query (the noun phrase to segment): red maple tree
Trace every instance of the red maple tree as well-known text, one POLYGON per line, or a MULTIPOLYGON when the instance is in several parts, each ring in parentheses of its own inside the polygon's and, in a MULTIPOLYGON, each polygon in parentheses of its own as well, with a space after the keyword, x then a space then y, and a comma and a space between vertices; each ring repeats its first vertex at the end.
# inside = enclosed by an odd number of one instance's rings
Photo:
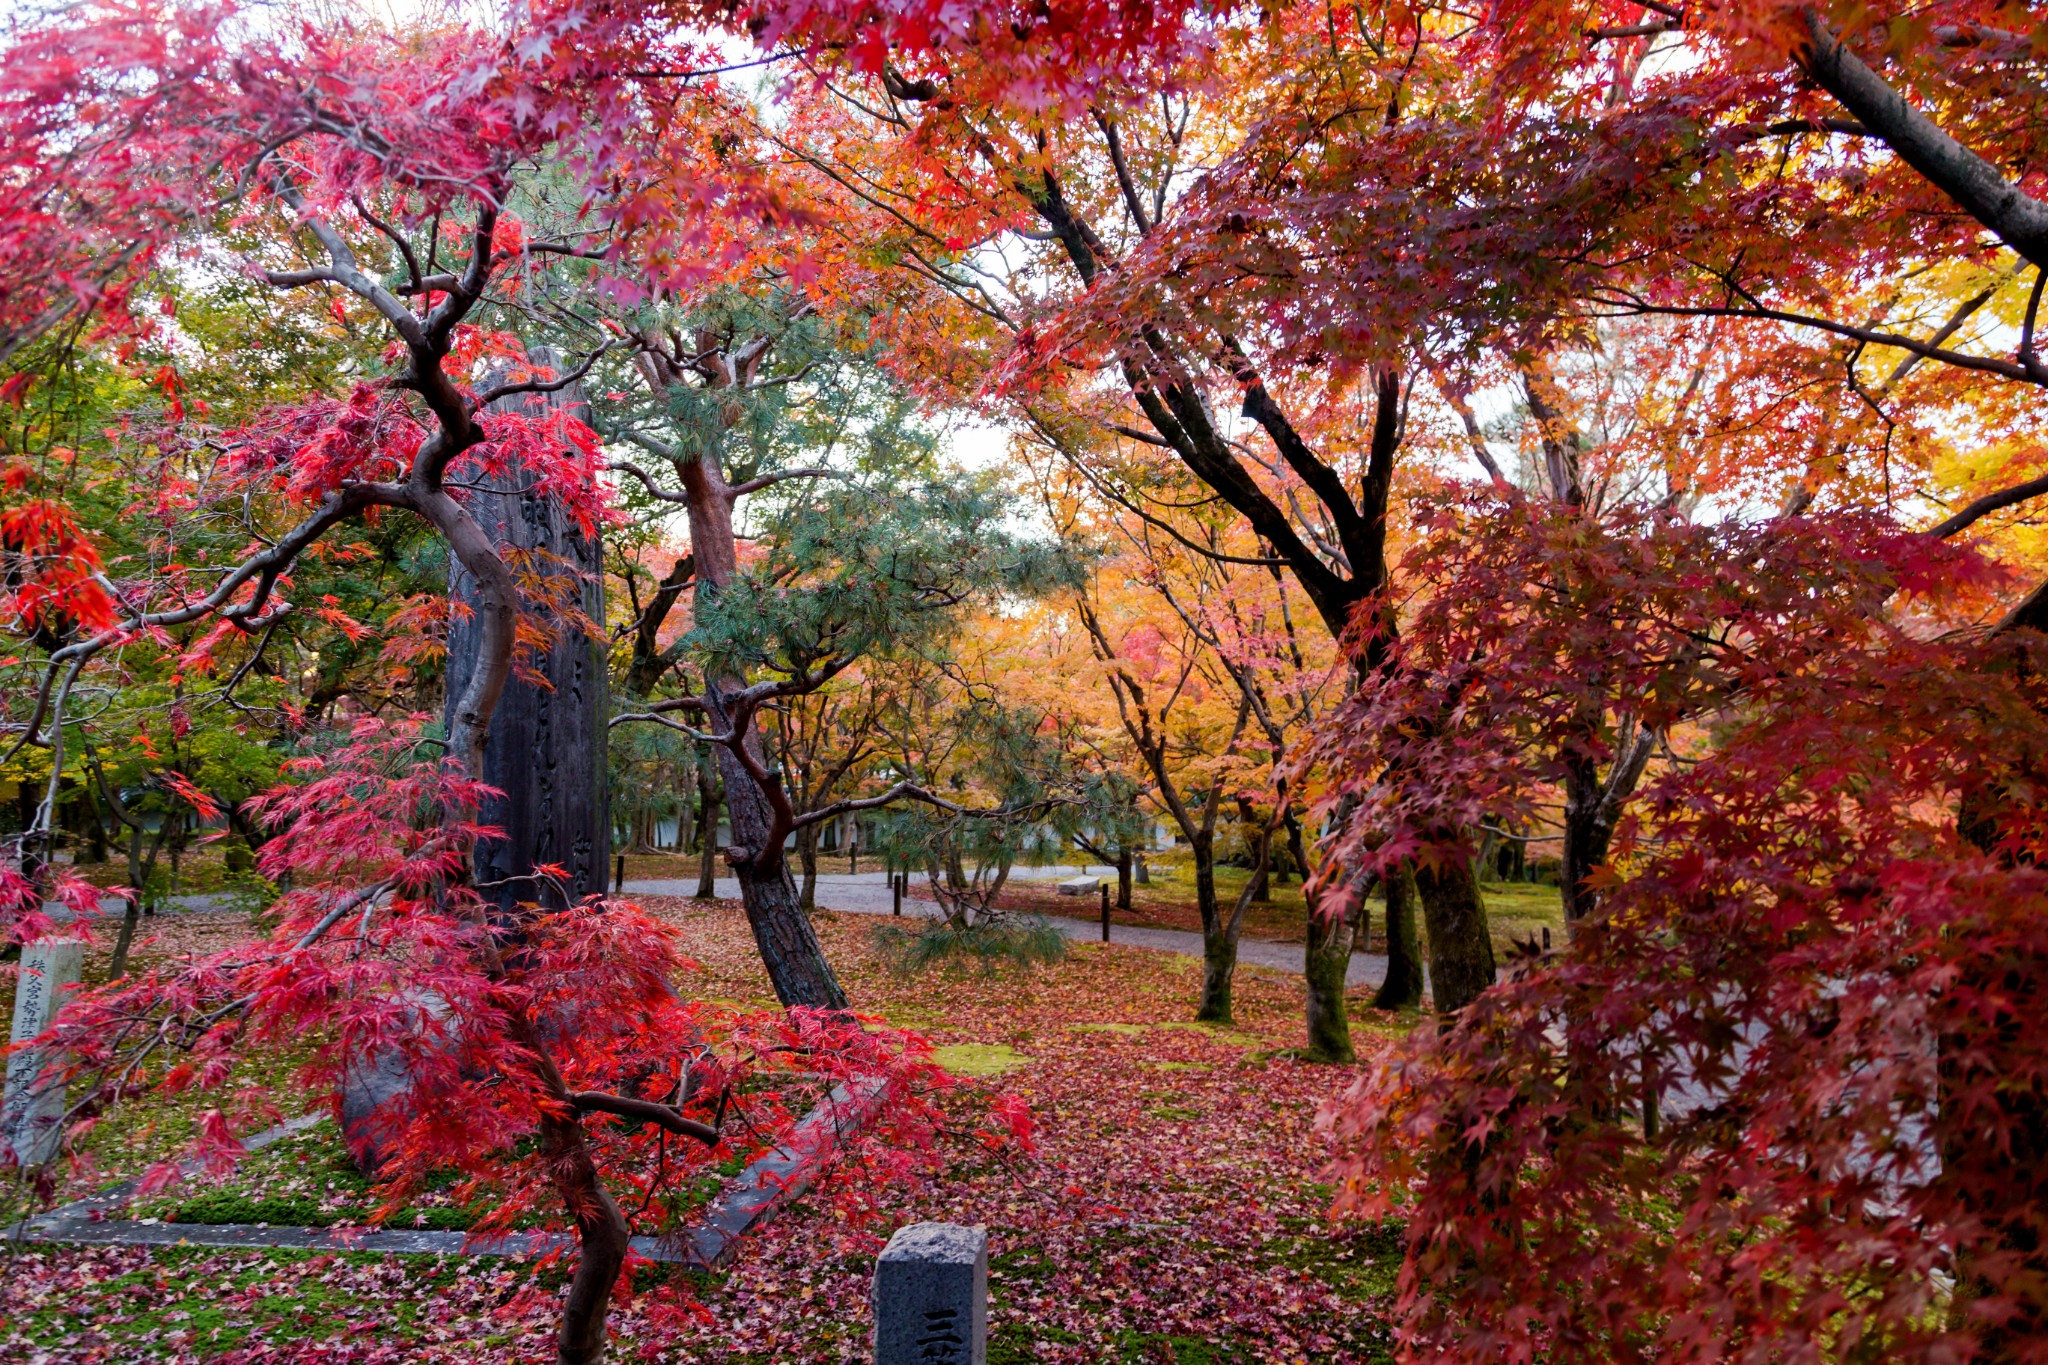
MULTIPOLYGON (((629 904, 594 901, 557 912, 486 913, 473 874, 483 743, 513 664, 522 604, 515 572, 465 506, 466 487, 515 466, 590 528, 606 514, 591 431, 561 410, 492 407, 502 398, 561 389, 590 365, 557 374, 525 365, 517 341, 477 325, 497 300, 564 256, 599 261, 617 280, 675 284, 715 265, 736 220, 774 220, 774 202, 752 183, 675 159, 626 78, 584 59, 542 20, 517 39, 454 26, 395 32, 335 23, 280 37, 225 10, 192 14, 99 7, 71 12, 0 53, 6 155, 47 187, 0 210, 7 344, 17 347, 71 318, 117 344, 148 325, 130 306, 133 283, 222 228, 259 243, 237 266, 276 291, 324 290, 338 316, 367 320, 382 349, 356 357, 362 378, 217 430, 171 401, 158 424, 114 434, 157 450, 162 471, 137 510, 170 521, 227 496, 296 510, 296 524, 252 543, 233 565, 176 564, 143 580, 109 577, 64 505, 30 476, 11 480, 12 614, 52 628, 44 686, 26 737, 52 749, 54 794, 71 686, 98 656, 134 641, 178 648, 172 628, 218 623, 180 656, 184 666, 292 611, 293 566, 325 534, 356 519, 403 512, 428 523, 479 585, 480 660, 441 740, 410 726, 365 725, 338 751, 298 762, 294 781, 253 806, 278 833, 263 849, 263 871, 291 885, 267 940, 129 978, 72 1002, 46 1039, 76 1087, 73 1129, 138 1091, 225 1087, 247 1047, 318 1038, 300 1081, 331 1102, 365 1055, 399 1057, 413 1084, 378 1117, 395 1154, 380 1173, 388 1210, 431 1172, 451 1168, 498 1201, 483 1229, 502 1228, 551 1198, 581 1243, 558 1338, 563 1362, 602 1356, 605 1313, 635 1226, 670 1231, 677 1183, 712 1162, 775 1144, 797 1118, 777 1092, 742 1079, 801 1070, 810 1089, 855 1086, 899 1147, 930 1137, 922 1095, 943 1082, 917 1042, 841 1011, 756 1015, 708 1009, 677 996, 674 934, 629 904), (577 218, 550 229, 521 222, 512 205, 546 162, 568 165, 588 188, 577 218), (611 1192, 623 1184, 638 1196, 630 1216, 611 1192)), ((45 932, 53 894, 89 910, 93 889, 48 870, 0 884, 8 938, 45 932)), ((198 1153, 212 1163, 233 1158, 237 1125, 268 1114, 261 1096, 243 1093, 205 1113, 198 1153)), ((667 60, 695 60, 688 44, 659 44, 667 60)))

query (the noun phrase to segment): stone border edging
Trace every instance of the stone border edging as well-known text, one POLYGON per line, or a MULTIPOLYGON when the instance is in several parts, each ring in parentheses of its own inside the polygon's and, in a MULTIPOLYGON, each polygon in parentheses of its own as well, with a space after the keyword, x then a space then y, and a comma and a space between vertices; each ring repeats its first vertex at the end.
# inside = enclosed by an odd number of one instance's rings
MULTIPOLYGON (((329 1228, 162 1222, 106 1218, 107 1211, 127 1203, 138 1183, 132 1180, 108 1192, 58 1207, 6 1230, 7 1240, 81 1244, 335 1250, 470 1256, 532 1256, 577 1248, 576 1236, 559 1232, 505 1233, 479 1237, 464 1232, 363 1227, 329 1228)), ((799 1122, 783 1143, 752 1161, 712 1202, 699 1225, 660 1237, 634 1236, 631 1251, 648 1260, 719 1270, 732 1262, 745 1235, 766 1223, 809 1188, 841 1140, 865 1127, 878 1113, 888 1085, 883 1077, 866 1077, 838 1085, 799 1122)), ((244 1139, 244 1150, 254 1151, 327 1120, 326 1114, 297 1118, 244 1139)))

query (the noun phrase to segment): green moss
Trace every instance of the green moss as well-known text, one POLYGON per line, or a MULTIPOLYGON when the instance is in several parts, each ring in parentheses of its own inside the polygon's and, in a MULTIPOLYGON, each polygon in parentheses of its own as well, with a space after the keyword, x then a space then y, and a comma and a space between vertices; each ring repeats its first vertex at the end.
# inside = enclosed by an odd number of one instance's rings
POLYGON ((984 1077, 1003 1074, 1029 1065, 1035 1059, 1002 1044, 959 1044, 934 1049, 933 1060, 948 1072, 961 1076, 984 1077))
MULTIPOLYGON (((157 1217, 168 1223, 219 1224, 268 1224, 272 1226, 325 1227, 366 1222, 381 1202, 358 1169, 338 1133, 325 1124, 283 1140, 248 1157, 224 1183, 203 1189, 190 1180, 154 1198, 137 1201, 130 1210, 131 1217, 157 1217)), ((392 1229, 468 1231, 486 1214, 486 1206, 459 1207, 431 1199, 397 1210, 384 1221, 392 1229)), ((448 1189, 459 1177, 449 1171, 428 1182, 429 1191, 448 1189)), ((520 1220, 520 1226, 536 1225, 545 1219, 535 1216, 520 1220)))
POLYGON ((1260 1040, 1253 1036, 1223 1025, 1198 1021, 1180 1021, 1155 1026, 1159 1029, 1189 1031, 1203 1034, 1215 1040, 1232 1046, 1249 1047, 1255 1046, 1260 1040))
POLYGON ((1381 1223, 1335 1234, 1305 1229, 1267 1244, 1278 1263, 1317 1278, 1339 1297, 1355 1303, 1392 1298, 1405 1252, 1405 1229, 1399 1223, 1381 1223))
POLYGON ((1082 1339, 1077 1335, 1060 1329, 1015 1322, 1002 1322, 990 1332, 986 1357, 987 1365, 1034 1365, 1040 1358, 1037 1348, 1039 1343, 1078 1345, 1082 1339))
MULTIPOLYGON (((75 1336, 78 1324, 89 1316, 129 1360, 212 1358, 254 1341, 272 1348, 295 1341, 333 1342, 361 1328, 364 1306, 357 1296, 308 1276, 294 1282, 290 1295, 246 1294, 274 1278, 277 1266, 324 1256, 364 1265, 384 1262, 384 1254, 277 1250, 258 1254, 226 1276, 219 1275, 218 1252, 209 1248, 159 1248, 146 1268, 86 1285, 58 1308, 45 1309, 16 1320, 15 1328, 29 1345, 56 1348, 75 1336), (209 1267, 203 1282, 196 1277, 200 1266, 209 1267)), ((416 1336, 422 1311, 434 1301, 433 1288, 453 1277, 457 1261, 440 1258, 407 1258, 413 1293, 384 1300, 378 1305, 379 1333, 388 1340, 409 1341, 416 1336)))
POLYGON ((1168 1105, 1146 1107, 1145 1113, 1149 1116, 1166 1120, 1181 1122, 1194 1120, 1202 1117, 1202 1111, 1184 1106, 1168 1105))

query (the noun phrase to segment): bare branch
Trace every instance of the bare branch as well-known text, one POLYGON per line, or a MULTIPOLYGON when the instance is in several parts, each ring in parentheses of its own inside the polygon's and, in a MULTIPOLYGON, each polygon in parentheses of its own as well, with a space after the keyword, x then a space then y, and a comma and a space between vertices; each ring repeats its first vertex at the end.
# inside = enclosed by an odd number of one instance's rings
POLYGON ((994 808, 972 808, 959 805, 936 795, 921 785, 907 780, 898 782, 882 793, 872 797, 842 800, 795 818, 792 823, 792 830, 816 825, 848 813, 878 808, 903 800, 917 801, 965 818, 1001 819, 1048 809, 1065 803, 1059 799, 1051 799, 1014 806, 994 808))
POLYGON ((613 716, 608 723, 608 728, 630 723, 651 723, 658 724, 701 742, 729 745, 734 736, 731 732, 721 735, 699 730, 672 719, 668 716, 651 712, 630 712, 613 716))
POLYGON ((667 491, 659 486, 654 479, 644 468, 630 461, 607 462, 604 468, 610 472, 631 473, 642 483, 649 494, 660 500, 675 504, 687 504, 688 498, 686 494, 667 491))
POLYGON ((1595 300, 1616 315, 1727 317, 1778 322, 1811 328, 1872 345, 1894 348, 1963 369, 1994 374, 2016 381, 2048 385, 2048 378, 2038 377, 2019 363, 1955 351, 1908 336, 1768 307, 1660 305, 1629 296, 1611 296, 1595 300))
POLYGON ((1989 514, 2048 493, 2048 473, 2035 478, 1977 498, 1960 511, 1929 530, 1928 534, 1934 538, 1943 539, 1953 536, 1989 514))
POLYGON ((762 490, 782 482, 794 479, 843 479, 848 477, 844 472, 818 468, 800 468, 762 475, 729 487, 726 492, 729 499, 736 499, 741 496, 762 490))
POLYGON ((558 392, 578 382, 587 375, 594 364, 611 346, 608 339, 590 353, 576 369, 555 379, 544 381, 534 380, 496 385, 476 395, 475 404, 479 410, 505 397, 526 393, 543 394, 558 392))
POLYGON ((1149 235, 1152 225, 1143 206, 1125 156, 1116 123, 1097 110, 1091 110, 1096 124, 1103 134, 1125 203, 1140 233, 1149 235))
POLYGON ((600 1092, 576 1091, 568 1093, 566 1097, 579 1113, 599 1112, 626 1119, 641 1124, 654 1124, 678 1135, 692 1138, 708 1147, 717 1147, 723 1140, 722 1133, 716 1128, 685 1117, 670 1105, 600 1092))
POLYGON ((2036 266, 2048 269, 2048 205, 2029 197, 1991 163, 1955 139, 1868 66, 1842 42, 1816 10, 1802 11, 1811 44, 1800 57, 1806 72, 1926 180, 2036 266))
POLYGON ((313 211, 297 187, 280 173, 274 184, 276 196, 292 209, 329 257, 329 267, 291 272, 262 272, 266 281, 278 287, 288 288, 321 281, 336 283, 371 303, 410 347, 425 347, 427 340, 420 321, 402 301, 361 270, 352 249, 330 223, 313 211))

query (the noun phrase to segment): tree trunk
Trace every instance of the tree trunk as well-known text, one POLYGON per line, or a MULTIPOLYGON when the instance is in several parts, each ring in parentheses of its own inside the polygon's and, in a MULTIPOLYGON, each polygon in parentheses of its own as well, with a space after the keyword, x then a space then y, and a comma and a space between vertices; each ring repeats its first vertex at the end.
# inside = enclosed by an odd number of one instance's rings
POLYGON ((1240 828, 1244 833, 1247 851, 1252 860, 1252 867, 1248 883, 1249 901, 1263 904, 1270 901, 1269 871, 1271 862, 1270 849, 1270 833, 1263 835, 1256 833, 1260 828, 1251 801, 1241 796, 1237 801, 1240 828))
POLYGON ((1417 932, 1416 891, 1412 870, 1404 864, 1383 878, 1388 945, 1388 962, 1386 976, 1372 1003, 1376 1009, 1398 1009, 1418 1006, 1422 999, 1425 983, 1417 932))
POLYGON ((1205 831, 1190 841, 1194 860, 1196 890, 1203 928, 1204 964, 1202 991, 1195 1018, 1200 1022, 1233 1023, 1233 988, 1238 946, 1238 919, 1234 915, 1226 919, 1221 912, 1216 890, 1213 837, 1205 831))
MULTIPOLYGON (((772 793, 763 785, 781 782, 772 772, 757 780, 755 771, 767 772, 757 726, 750 715, 742 733, 734 734, 732 707, 746 680, 707 668, 702 693, 708 732, 733 737, 714 746, 737 857, 733 860, 746 915, 781 1004, 843 1010, 847 999, 821 949, 790 876, 775 813, 788 810, 786 795, 778 786, 772 793)), ((675 464, 684 486, 696 576, 694 593, 701 620, 713 616, 717 597, 737 577, 737 543, 733 526, 734 491, 726 482, 715 445, 675 464)))
POLYGON ((1590 878, 1606 862, 1617 822, 1629 797, 1636 791, 1654 746, 1655 732, 1625 719, 1619 732, 1607 775, 1603 779, 1593 761, 1581 754, 1567 758, 1560 889, 1568 927, 1596 913, 1601 897, 1590 878))
POLYGON ((1133 851, 1129 845, 1119 845, 1116 863, 1118 886, 1115 904, 1118 909, 1128 911, 1132 908, 1133 851))
MULTIPOLYGON (((126 975, 128 961, 141 913, 140 891, 131 889, 131 893, 124 898, 123 919, 112 951, 109 969, 108 981, 118 981, 126 975)), ((139 831, 133 841, 139 844, 139 831)))
POLYGON ((799 899, 800 907, 808 913, 816 910, 815 896, 818 874, 818 845, 817 826, 811 825, 798 832, 797 840, 802 878, 799 899))
POLYGON ((87 838, 89 862, 103 865, 108 859, 108 841, 105 819, 98 800, 88 784, 84 790, 82 797, 86 819, 85 830, 87 838))
POLYGON ((1311 1061, 1347 1065, 1355 1060, 1346 1007, 1346 982, 1355 929, 1362 917, 1363 887, 1351 890, 1351 902, 1333 914, 1320 914, 1314 905, 1307 910, 1305 959, 1307 1056, 1311 1061))
POLYGON ((1606 858, 1605 840, 1597 839, 1594 824, 1600 784, 1591 760, 1575 759, 1567 765, 1559 876, 1560 895, 1567 927, 1592 915, 1598 896, 1585 882, 1596 866, 1606 858))
MULTIPOLYGON (((1340 919, 1325 919, 1314 904, 1307 905, 1304 973, 1306 990, 1305 1020, 1308 1040, 1307 1054, 1312 1060, 1346 1064, 1356 1059, 1350 1035, 1345 995, 1351 951, 1365 932, 1364 885, 1359 885, 1340 919)), ((1291 811, 1284 816, 1288 851, 1297 867, 1306 868, 1306 854, 1300 822, 1291 811)))
MULTIPOLYGON (((517 671, 508 679, 490 721, 479 779, 503 794, 484 800, 477 820, 503 830, 502 838, 479 841, 475 863, 479 893, 500 921, 518 917, 522 902, 557 910, 607 890, 612 830, 607 801, 607 683, 604 650, 573 619, 552 621, 553 644, 529 663, 548 685, 531 682, 517 671), (566 883, 536 882, 533 869, 549 863, 567 869, 566 883)), ((603 621, 601 548, 525 470, 513 467, 470 495, 465 506, 495 547, 520 551, 531 571, 575 579, 561 591, 591 621, 603 621)), ((482 589, 472 574, 451 556, 450 598, 472 609, 453 613, 449 632, 447 705, 449 725, 479 663, 483 632, 482 589)), ((582 407, 581 389, 573 386, 555 394, 525 394, 500 401, 508 405, 582 407)), ((537 348, 532 357, 538 364, 558 365, 558 358, 537 348)))
POLYGON ((1415 880, 1429 939, 1429 978, 1437 1012, 1448 1015, 1462 1009, 1495 981, 1495 965, 1486 910, 1469 857, 1452 852, 1435 865, 1421 864, 1415 868, 1415 880))
POLYGON ((559 1195, 576 1217, 580 1253, 563 1308, 558 1338, 558 1365, 596 1365, 605 1358, 607 1309, 630 1246, 629 1225, 598 1176, 576 1117, 542 1119, 540 1136, 559 1195))
POLYGON ((720 807, 722 803, 713 755, 707 751, 699 751, 696 771, 699 805, 696 839, 699 858, 699 882, 694 896, 698 899, 710 899, 714 897, 720 807))
MULTIPOLYGON (((748 921, 779 1001, 786 1007, 845 1009, 848 1001, 822 951, 790 873, 781 840, 771 838, 775 819, 768 797, 730 745, 715 746, 735 848, 751 853, 734 864, 748 921)), ((724 688, 744 686, 736 680, 723 680, 706 690, 707 720, 713 733, 726 733, 732 725, 724 688)), ((758 736, 750 730, 742 739, 759 763, 758 736)))

